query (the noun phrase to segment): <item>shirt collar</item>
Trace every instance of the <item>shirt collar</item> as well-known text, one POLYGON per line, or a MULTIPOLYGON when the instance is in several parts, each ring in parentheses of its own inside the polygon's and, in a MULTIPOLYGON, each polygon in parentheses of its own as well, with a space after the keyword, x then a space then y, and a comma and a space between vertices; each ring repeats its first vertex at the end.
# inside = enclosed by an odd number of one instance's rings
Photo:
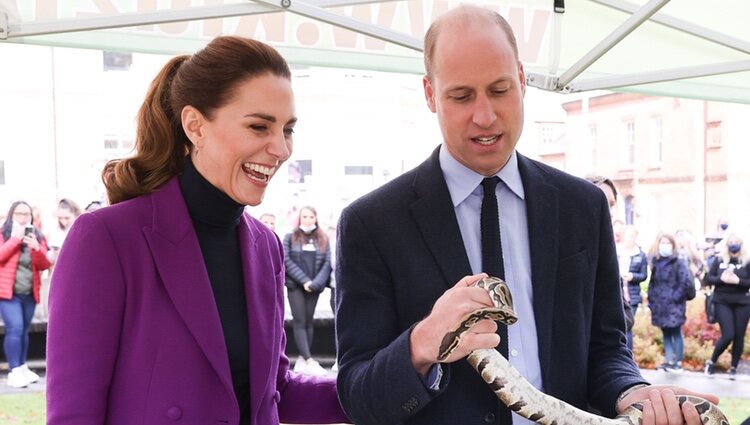
MULTIPOLYGON (((440 149, 439 156, 439 160, 454 207, 458 206, 461 203, 477 188, 485 177, 468 168, 459 162, 454 158, 443 143, 440 149)), ((505 166, 500 170, 496 174, 510 190, 514 194, 521 200, 525 200, 525 194, 518 166, 518 161, 515 149, 505 166)))

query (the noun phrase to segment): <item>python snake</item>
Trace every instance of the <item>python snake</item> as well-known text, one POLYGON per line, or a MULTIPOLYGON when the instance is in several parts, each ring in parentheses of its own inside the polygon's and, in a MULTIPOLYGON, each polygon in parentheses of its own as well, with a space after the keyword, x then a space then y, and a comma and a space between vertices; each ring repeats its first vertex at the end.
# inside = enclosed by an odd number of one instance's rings
MULTIPOLYGON (((565 402, 543 393, 531 385, 496 349, 477 349, 468 355, 467 360, 481 376, 500 400, 514 412, 532 421, 545 425, 608 425, 641 424, 643 404, 639 402, 630 406, 614 419, 604 418, 579 409, 565 402)), ((438 356, 439 361, 445 361, 460 343, 461 336, 480 320, 489 319, 511 325, 518 320, 513 308, 512 297, 506 282, 496 277, 489 277, 478 280, 475 285, 488 291, 495 307, 481 309, 468 314, 453 330, 445 335, 441 343, 438 356)), ((695 406, 704 425, 729 425, 727 419, 717 406, 702 398, 681 395, 676 397, 680 406, 688 401, 695 406)))

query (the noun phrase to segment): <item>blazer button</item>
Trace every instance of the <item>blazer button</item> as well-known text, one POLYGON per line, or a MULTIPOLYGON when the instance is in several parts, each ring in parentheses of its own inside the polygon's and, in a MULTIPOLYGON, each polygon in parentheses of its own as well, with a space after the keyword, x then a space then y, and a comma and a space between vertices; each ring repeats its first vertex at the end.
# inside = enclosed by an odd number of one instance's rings
POLYGON ((275 392, 273 396, 274 401, 278 404, 279 403, 281 398, 280 393, 279 391, 275 391, 275 392))
POLYGON ((487 423, 492 423, 495 421, 495 417, 496 418, 494 413, 490 412, 491 413, 486 414, 484 418, 484 422, 487 423))
POLYGON ((176 421, 180 419, 182 415, 182 411, 179 407, 173 406, 174 407, 170 407, 167 411, 167 417, 171 420, 176 421))

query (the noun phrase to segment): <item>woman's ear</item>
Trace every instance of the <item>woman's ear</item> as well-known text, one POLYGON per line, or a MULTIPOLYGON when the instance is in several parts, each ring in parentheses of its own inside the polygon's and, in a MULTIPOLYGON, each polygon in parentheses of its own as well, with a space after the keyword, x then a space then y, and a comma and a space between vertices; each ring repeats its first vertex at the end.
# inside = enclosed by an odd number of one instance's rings
POLYGON ((204 137, 203 126, 206 120, 202 113, 192 106, 186 105, 181 112, 181 124, 186 135, 193 145, 196 150, 203 146, 204 137))

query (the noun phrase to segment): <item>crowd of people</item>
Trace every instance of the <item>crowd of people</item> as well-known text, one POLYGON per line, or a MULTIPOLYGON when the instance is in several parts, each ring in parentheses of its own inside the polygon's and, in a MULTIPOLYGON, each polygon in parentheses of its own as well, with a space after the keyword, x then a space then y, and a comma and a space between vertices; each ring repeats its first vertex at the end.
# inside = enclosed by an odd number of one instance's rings
POLYGON ((526 79, 513 32, 505 18, 487 9, 465 4, 443 14, 426 31, 424 92, 428 107, 436 116, 444 139, 421 165, 355 201, 342 211, 335 242, 320 225, 315 207, 298 206, 295 229, 282 237, 274 234, 274 216, 251 217, 244 207, 260 205, 271 178, 292 153, 296 117, 289 65, 274 47, 238 36, 219 36, 195 54, 172 57, 154 79, 139 110, 135 156, 109 161, 102 172, 110 206, 82 215, 73 202, 60 203, 54 237, 36 229, 29 204, 14 202, 4 222, 0 262, 0 311, 6 324, 5 352, 10 364, 9 383, 20 387, 37 378, 26 366, 29 312, 40 299, 40 273, 52 267, 47 349, 47 424, 146 423, 183 419, 192 423, 331 423, 384 424, 531 423, 502 403, 463 358, 476 349, 497 348, 534 387, 574 406, 612 417, 640 400, 643 423, 702 423, 693 403, 678 404, 675 395, 695 395, 717 404, 717 397, 673 385, 652 385, 642 377, 630 351, 626 324, 634 309, 644 305, 640 282, 648 280, 646 298, 653 322, 664 333, 665 369, 680 369, 685 305, 702 281, 714 287, 721 337, 705 370, 711 374, 717 357, 732 343, 735 368, 750 313, 748 256, 741 237, 728 231, 713 245, 719 254, 697 260, 687 232, 660 233, 646 253, 638 245, 635 227, 614 225, 611 219, 617 191, 609 179, 582 180, 526 157, 515 150, 522 130, 526 79), (488 319, 476 321, 445 358, 440 356, 445 338, 468 312, 493 306, 488 292, 472 284, 489 274, 507 280, 520 321, 511 328, 488 319), (313 314, 320 293, 335 281, 338 377, 328 377, 312 355, 313 314), (285 354, 284 295, 293 314, 292 336, 300 354, 293 367, 285 354))

